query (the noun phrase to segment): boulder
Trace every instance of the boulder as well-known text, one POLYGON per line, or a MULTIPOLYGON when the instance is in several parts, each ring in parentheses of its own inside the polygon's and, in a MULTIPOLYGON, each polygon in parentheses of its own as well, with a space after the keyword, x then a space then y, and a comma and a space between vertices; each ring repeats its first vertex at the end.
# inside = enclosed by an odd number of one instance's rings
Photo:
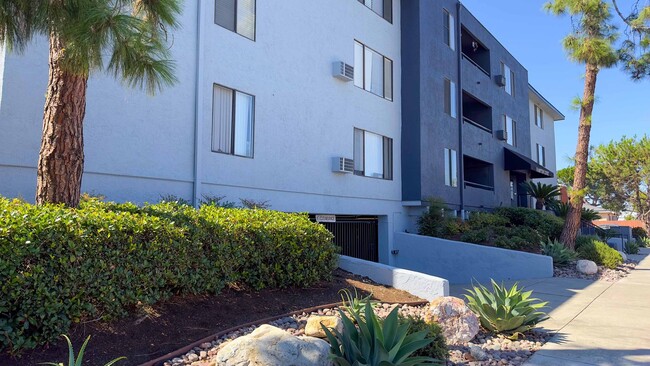
POLYGON ((216 366, 284 366, 288 365, 297 366, 331 366, 332 364, 329 358, 330 345, 324 340, 312 337, 296 337, 281 329, 268 325, 262 325, 250 334, 236 339, 229 343, 219 351, 216 357, 216 366))
POLYGON ((578 260, 576 267, 577 271, 581 273, 589 275, 595 274, 598 272, 598 268, 595 262, 587 260, 578 260))
POLYGON ((335 316, 319 316, 313 315, 308 318, 307 323, 305 329, 305 335, 307 336, 321 338, 326 338, 326 335, 324 331, 321 326, 321 324, 330 330, 335 329, 342 333, 343 329, 343 323, 341 319, 335 316))
POLYGON ((449 345, 458 345, 466 343, 470 341, 478 334, 480 327, 479 320, 477 316, 465 303, 462 299, 454 297, 442 297, 433 300, 424 310, 424 320, 428 323, 436 322, 441 326, 445 339, 449 345))
POLYGON ((478 361, 483 361, 488 360, 489 356, 485 350, 484 351, 481 347, 474 345, 469 347, 470 353, 473 358, 478 361))
POLYGON ((626 262, 628 259, 626 253, 625 253, 621 251, 619 251, 619 253, 622 257, 624 262, 626 262))

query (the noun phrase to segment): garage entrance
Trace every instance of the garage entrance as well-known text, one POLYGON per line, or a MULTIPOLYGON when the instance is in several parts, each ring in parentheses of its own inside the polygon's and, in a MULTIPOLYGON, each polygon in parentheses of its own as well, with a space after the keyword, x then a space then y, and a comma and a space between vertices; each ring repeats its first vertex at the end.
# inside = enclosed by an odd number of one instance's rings
POLYGON ((378 262, 378 216, 372 216, 334 215, 310 215, 311 219, 320 223, 326 227, 334 236, 334 243, 341 248, 341 254, 352 257, 375 262, 378 262))

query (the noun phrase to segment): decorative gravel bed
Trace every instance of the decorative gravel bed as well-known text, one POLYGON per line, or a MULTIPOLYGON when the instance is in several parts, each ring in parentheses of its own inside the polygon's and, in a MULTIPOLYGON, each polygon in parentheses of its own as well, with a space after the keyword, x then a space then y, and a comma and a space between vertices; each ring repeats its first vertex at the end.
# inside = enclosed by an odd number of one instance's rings
POLYGON ((620 265, 615 269, 610 269, 602 266, 598 266, 598 273, 591 275, 580 273, 576 268, 576 261, 566 266, 560 267, 554 267, 554 277, 578 278, 592 280, 601 280, 609 282, 615 282, 627 276, 636 266, 638 262, 631 260, 627 260, 626 262, 620 265))
MULTIPOLYGON (((451 346, 447 365, 510 365, 517 366, 522 364, 549 339, 551 335, 546 333, 528 332, 521 339, 514 341, 501 336, 491 334, 482 330, 471 343, 460 346, 451 346)), ((258 326, 250 326, 227 334, 210 342, 206 342, 188 352, 184 355, 164 362, 163 366, 213 366, 218 352, 227 343, 241 336, 247 335, 255 330, 258 326)), ((292 334, 298 336, 304 335, 307 319, 312 315, 338 315, 338 308, 332 308, 280 318, 267 324, 283 329, 292 334)), ((421 317, 425 306, 416 306, 400 305, 400 315, 421 317)), ((378 316, 385 318, 398 304, 379 303, 375 309, 378 316)))

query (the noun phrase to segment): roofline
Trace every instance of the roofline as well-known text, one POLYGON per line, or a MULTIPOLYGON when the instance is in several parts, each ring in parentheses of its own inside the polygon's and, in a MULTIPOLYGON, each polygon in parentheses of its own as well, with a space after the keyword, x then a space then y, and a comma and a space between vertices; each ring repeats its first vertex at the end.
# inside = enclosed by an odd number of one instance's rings
POLYGON ((565 120, 565 116, 538 91, 529 83, 528 85, 529 87, 529 91, 533 92, 536 96, 544 102, 551 110, 557 114, 558 118, 554 118, 555 121, 565 120))

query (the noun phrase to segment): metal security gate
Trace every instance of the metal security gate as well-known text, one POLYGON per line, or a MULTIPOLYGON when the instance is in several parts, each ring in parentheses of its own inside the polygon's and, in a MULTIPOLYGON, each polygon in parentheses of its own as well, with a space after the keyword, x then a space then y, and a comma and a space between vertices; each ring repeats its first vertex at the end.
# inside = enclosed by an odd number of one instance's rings
MULTIPOLYGON (((336 215, 336 222, 319 222, 323 225, 334 235, 334 243, 341 248, 341 254, 352 257, 375 262, 379 262, 378 253, 378 220, 376 216, 348 216, 336 215)), ((311 217, 315 220, 315 215, 311 217)))

